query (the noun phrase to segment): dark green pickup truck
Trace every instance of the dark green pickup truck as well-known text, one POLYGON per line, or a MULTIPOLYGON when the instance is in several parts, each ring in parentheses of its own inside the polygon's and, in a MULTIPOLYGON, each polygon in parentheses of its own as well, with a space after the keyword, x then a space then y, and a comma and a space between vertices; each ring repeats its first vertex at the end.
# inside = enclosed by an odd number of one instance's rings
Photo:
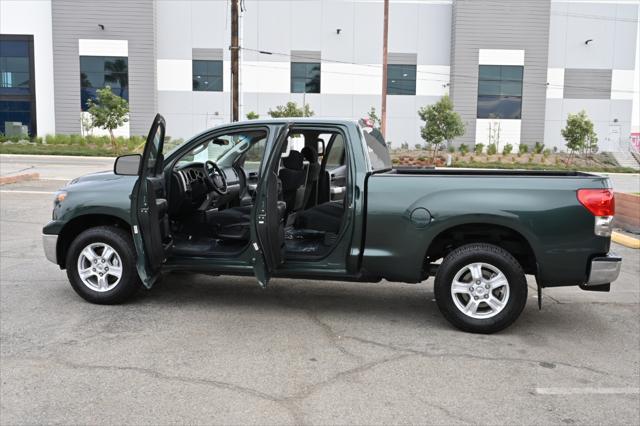
POLYGON ((579 286, 586 290, 608 291, 620 270, 621 259, 609 253, 614 200, 607 178, 575 172, 413 170, 392 168, 388 150, 379 132, 353 121, 289 119, 235 123, 205 131, 164 155, 165 121, 159 114, 153 123, 143 154, 118 157, 113 172, 96 173, 75 179, 56 194, 52 220, 42 229, 46 257, 66 270, 75 292, 92 303, 121 303, 143 285, 149 289, 161 273, 180 270, 223 275, 254 275, 261 286, 266 287, 271 276, 366 282, 388 281, 418 283, 435 275, 435 294, 440 310, 451 323, 463 330, 488 333, 502 329, 514 322, 525 306, 528 290, 525 274, 535 276, 538 287, 579 286))

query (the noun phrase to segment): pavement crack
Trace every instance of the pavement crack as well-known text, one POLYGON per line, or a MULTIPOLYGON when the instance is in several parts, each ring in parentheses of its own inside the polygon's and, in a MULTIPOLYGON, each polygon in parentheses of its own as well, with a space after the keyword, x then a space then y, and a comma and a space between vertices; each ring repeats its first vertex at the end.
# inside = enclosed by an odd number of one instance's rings
POLYGON ((357 341, 389 349, 397 352, 409 354, 427 358, 460 358, 487 361, 517 362, 526 363, 539 364, 543 362, 552 362, 557 365, 575 369, 587 371, 601 375, 611 376, 626 379, 629 377, 618 375, 605 371, 586 366, 572 364, 568 362, 543 360, 527 358, 507 357, 495 357, 485 356, 463 353, 442 352, 434 353, 408 348, 401 347, 394 345, 353 336, 343 336, 343 338, 357 341))

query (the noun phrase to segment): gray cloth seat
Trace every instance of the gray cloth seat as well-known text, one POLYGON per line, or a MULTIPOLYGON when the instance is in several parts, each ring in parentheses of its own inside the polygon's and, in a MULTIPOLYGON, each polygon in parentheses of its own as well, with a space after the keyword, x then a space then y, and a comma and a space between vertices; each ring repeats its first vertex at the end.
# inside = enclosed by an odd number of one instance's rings
MULTIPOLYGON (((240 207, 233 207, 222 210, 215 211, 208 215, 208 223, 213 227, 213 231, 216 237, 229 240, 248 241, 250 238, 250 230, 251 212, 252 206, 242 206, 240 207)), ((284 221, 286 213, 286 203, 282 201, 278 201, 278 212, 280 221, 284 221)))
POLYGON ((330 201, 311 208, 298 213, 294 225, 295 229, 306 229, 332 233, 336 234, 339 232, 343 217, 344 211, 344 201, 330 201))

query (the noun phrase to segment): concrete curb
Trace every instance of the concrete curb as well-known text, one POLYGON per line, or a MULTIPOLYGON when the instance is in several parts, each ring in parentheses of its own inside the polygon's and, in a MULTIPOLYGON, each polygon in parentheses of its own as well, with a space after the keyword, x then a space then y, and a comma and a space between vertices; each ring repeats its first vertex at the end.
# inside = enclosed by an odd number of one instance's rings
POLYGON ((620 233, 614 231, 612 234, 612 241, 627 247, 635 249, 640 249, 640 239, 636 238, 620 233))
POLYGON ((40 176, 39 173, 22 173, 24 174, 19 174, 8 176, 4 176, 0 177, 0 185, 11 184, 26 181, 39 180, 40 176))

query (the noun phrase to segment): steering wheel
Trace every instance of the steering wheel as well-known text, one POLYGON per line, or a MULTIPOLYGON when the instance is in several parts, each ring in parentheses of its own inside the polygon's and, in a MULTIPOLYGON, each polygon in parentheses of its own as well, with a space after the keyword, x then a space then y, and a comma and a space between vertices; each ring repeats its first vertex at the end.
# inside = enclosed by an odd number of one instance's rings
POLYGON ((207 160, 204 164, 204 170, 208 185, 216 192, 220 195, 225 195, 227 192, 227 183, 225 175, 217 164, 210 160, 207 160))

